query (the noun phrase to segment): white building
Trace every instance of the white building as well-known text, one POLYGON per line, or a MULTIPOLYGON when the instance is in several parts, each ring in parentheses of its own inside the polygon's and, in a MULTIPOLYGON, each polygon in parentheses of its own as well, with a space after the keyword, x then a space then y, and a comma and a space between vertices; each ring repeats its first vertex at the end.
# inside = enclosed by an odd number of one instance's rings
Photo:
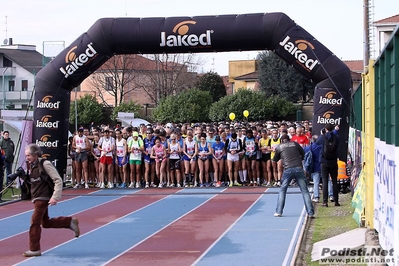
POLYGON ((25 110, 32 109, 33 105, 33 93, 35 77, 38 71, 41 70, 45 62, 43 57, 40 53, 36 51, 36 47, 33 45, 27 45, 13 44, 11 38, 7 45, 0 45, 0 106, 1 110, 5 110, 9 109, 14 110, 25 110))

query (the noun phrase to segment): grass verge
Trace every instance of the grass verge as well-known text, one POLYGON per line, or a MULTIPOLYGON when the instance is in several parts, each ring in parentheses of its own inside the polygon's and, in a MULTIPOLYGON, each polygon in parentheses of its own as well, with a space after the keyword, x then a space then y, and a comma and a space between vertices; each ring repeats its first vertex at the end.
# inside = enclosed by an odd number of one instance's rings
POLYGON ((313 262, 311 260, 311 255, 313 244, 319 241, 341 234, 359 227, 356 221, 352 217, 354 210, 351 205, 352 198, 350 193, 346 194, 340 194, 340 202, 341 206, 335 207, 333 202, 329 202, 329 207, 321 207, 321 203, 317 203, 315 206, 316 216, 318 218, 310 220, 310 221, 301 245, 302 245, 301 251, 303 254, 299 255, 296 265, 312 266, 319 265, 319 261, 313 262))
MULTIPOLYGON (((18 199, 20 198, 20 189, 18 188, 11 187, 7 189, 3 192, 1 199, 4 201, 8 201, 18 199)), ((4 185, 3 188, 5 188, 4 185)))

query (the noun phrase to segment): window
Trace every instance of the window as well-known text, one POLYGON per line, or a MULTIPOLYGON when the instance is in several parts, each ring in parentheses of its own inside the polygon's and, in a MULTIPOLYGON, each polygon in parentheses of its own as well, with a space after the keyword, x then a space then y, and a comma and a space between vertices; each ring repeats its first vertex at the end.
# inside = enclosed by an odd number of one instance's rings
POLYGON ((9 83, 9 91, 14 91, 15 89, 15 81, 14 80, 10 80, 9 83))
POLYGON ((21 87, 21 91, 28 91, 28 80, 22 80, 21 87))
POLYGON ((12 67, 12 61, 5 57, 3 57, 3 67, 12 67))
POLYGON ((112 91, 114 89, 113 82, 113 77, 106 77, 105 80, 105 90, 110 91, 112 91))

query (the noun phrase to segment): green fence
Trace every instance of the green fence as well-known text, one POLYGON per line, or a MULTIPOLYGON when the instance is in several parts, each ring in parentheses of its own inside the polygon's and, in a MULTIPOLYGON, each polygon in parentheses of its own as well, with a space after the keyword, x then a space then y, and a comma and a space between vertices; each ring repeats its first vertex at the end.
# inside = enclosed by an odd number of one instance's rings
POLYGON ((375 68, 375 90, 376 94, 375 101, 375 105, 376 109, 375 114, 376 137, 384 141, 388 144, 399 145, 399 67, 399 25, 395 30, 380 56, 376 61, 374 66, 375 68))

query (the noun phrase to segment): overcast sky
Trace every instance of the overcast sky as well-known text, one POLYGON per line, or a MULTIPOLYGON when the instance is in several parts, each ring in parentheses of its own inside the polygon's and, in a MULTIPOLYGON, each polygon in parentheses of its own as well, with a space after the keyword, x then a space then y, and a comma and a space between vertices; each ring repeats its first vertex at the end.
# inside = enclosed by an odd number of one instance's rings
MULTIPOLYGON (((50 53, 50 49, 58 50, 64 42, 66 48, 76 39, 93 25, 97 19, 105 17, 165 17, 260 13, 283 12, 316 38, 325 46, 343 60, 363 60, 363 0, 251 0, 209 0, 193 1, 171 0, 39 0, 32 1, 19 0, 0 0, 0 39, 2 44, 4 39, 13 38, 13 44, 27 44, 36 45, 36 49, 43 54, 43 42, 46 49, 45 54, 50 53)), ((228 60, 235 60, 254 59, 259 52, 241 52, 215 53, 200 54, 202 60, 206 62, 200 70, 204 72, 212 70, 221 75, 228 75, 228 60)), ((399 0, 374 0, 374 21, 399 14, 399 0)))

